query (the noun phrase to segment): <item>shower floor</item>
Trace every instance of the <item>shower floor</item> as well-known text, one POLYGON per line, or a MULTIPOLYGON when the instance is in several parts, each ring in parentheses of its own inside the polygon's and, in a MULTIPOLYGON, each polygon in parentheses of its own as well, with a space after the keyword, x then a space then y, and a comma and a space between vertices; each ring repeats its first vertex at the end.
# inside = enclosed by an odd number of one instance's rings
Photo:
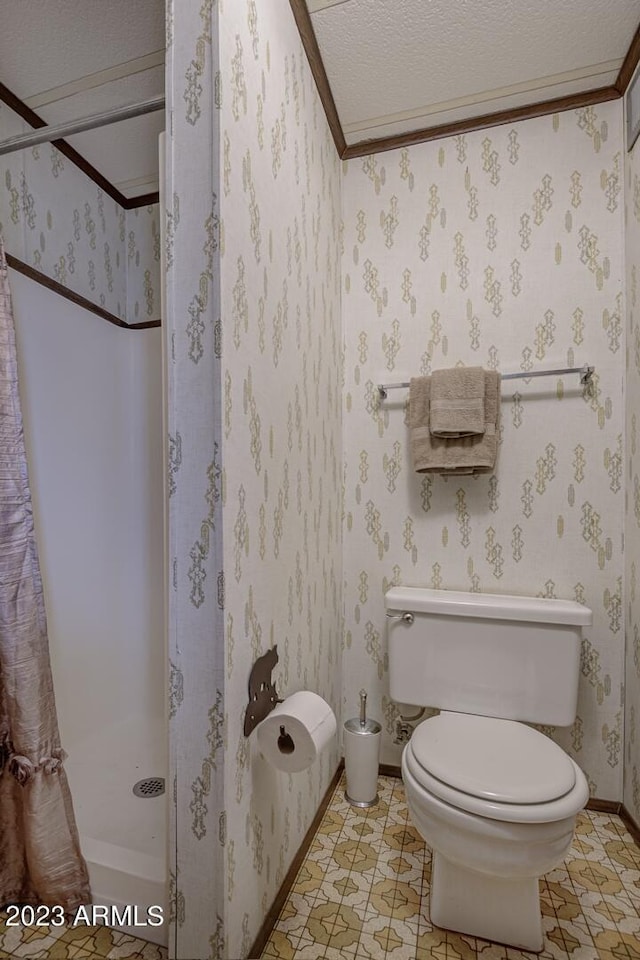
MULTIPOLYGON (((167 748, 163 740, 164 722, 139 716, 131 716, 83 740, 65 744, 68 756, 65 766, 70 783, 82 851, 88 867, 94 904, 118 908, 120 917, 127 906, 138 907, 138 915, 144 917, 149 906, 160 907, 167 918, 167 793, 157 796, 135 796, 133 786, 144 778, 167 778, 166 762, 167 748)), ((116 930, 167 945, 167 923, 157 926, 117 925, 116 930)))
POLYGON ((166 777, 166 746, 162 739, 165 726, 161 719, 151 723, 148 718, 132 716, 89 737, 65 745, 68 755, 65 766, 70 783, 78 827, 81 836, 166 861, 166 793, 158 797, 136 797, 132 791, 134 784, 145 777, 166 777))

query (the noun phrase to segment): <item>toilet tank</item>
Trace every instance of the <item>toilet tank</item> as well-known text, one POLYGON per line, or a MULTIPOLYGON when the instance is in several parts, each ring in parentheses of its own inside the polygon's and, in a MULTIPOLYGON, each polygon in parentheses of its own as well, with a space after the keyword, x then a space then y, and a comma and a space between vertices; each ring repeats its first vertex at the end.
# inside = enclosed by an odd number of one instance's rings
POLYGON ((568 727, 575 720, 580 663, 582 628, 592 623, 592 610, 574 601, 436 590, 417 587, 393 587, 385 595, 388 629, 390 697, 399 702, 487 716, 568 727))

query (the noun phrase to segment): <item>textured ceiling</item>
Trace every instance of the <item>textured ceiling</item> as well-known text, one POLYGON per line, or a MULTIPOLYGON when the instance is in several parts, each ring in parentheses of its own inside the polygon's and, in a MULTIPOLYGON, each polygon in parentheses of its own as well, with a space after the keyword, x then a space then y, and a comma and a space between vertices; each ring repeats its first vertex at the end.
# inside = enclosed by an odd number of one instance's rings
MULTIPOLYGON (((640 0, 476 0, 305 0, 346 142, 350 145, 450 123, 613 85, 640 21, 640 0)), ((0 81, 50 124, 70 120, 154 96, 164 92, 164 0, 0 0, 0 81)), ((66 139, 126 197, 133 198, 158 190, 158 134, 164 127, 163 111, 70 137, 66 139)))
MULTIPOLYGON (((164 93, 164 0, 28 0, 0 0, 0 81, 49 124, 77 119, 116 107, 138 102, 164 93)), ((164 111, 153 113, 66 138, 73 147, 126 197, 130 198, 158 191, 158 135, 164 127, 164 111)))
POLYGON ((613 85, 640 22, 639 0, 472 0, 307 0, 307 7, 347 145, 467 119, 613 85))

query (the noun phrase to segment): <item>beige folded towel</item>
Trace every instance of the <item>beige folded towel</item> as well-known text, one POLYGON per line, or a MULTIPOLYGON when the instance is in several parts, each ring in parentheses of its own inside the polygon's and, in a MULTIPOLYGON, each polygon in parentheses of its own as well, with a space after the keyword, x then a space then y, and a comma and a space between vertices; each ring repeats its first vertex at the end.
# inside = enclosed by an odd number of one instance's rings
POLYGON ((456 439, 447 439, 433 436, 429 429, 431 377, 415 378, 410 381, 409 412, 410 443, 414 468, 418 473, 437 473, 444 476, 489 473, 493 472, 497 457, 501 375, 494 371, 484 371, 485 432, 481 435, 456 439))
POLYGON ((484 404, 485 384, 483 367, 457 367, 433 371, 431 378, 430 409, 430 431, 435 436, 453 439, 481 434, 485 433, 485 415, 484 404))

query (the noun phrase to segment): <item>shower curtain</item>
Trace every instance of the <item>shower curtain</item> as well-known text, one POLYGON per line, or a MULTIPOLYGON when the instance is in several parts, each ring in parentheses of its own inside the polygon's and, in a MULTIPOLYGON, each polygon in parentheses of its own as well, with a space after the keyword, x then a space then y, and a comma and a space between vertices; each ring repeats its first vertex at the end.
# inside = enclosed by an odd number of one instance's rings
POLYGON ((35 537, 18 391, 15 337, 5 254, 0 237, 0 908, 10 903, 58 905, 70 912, 91 900, 87 871, 81 854, 68 783, 62 764, 65 755, 60 745, 51 672, 43 594, 35 537))

